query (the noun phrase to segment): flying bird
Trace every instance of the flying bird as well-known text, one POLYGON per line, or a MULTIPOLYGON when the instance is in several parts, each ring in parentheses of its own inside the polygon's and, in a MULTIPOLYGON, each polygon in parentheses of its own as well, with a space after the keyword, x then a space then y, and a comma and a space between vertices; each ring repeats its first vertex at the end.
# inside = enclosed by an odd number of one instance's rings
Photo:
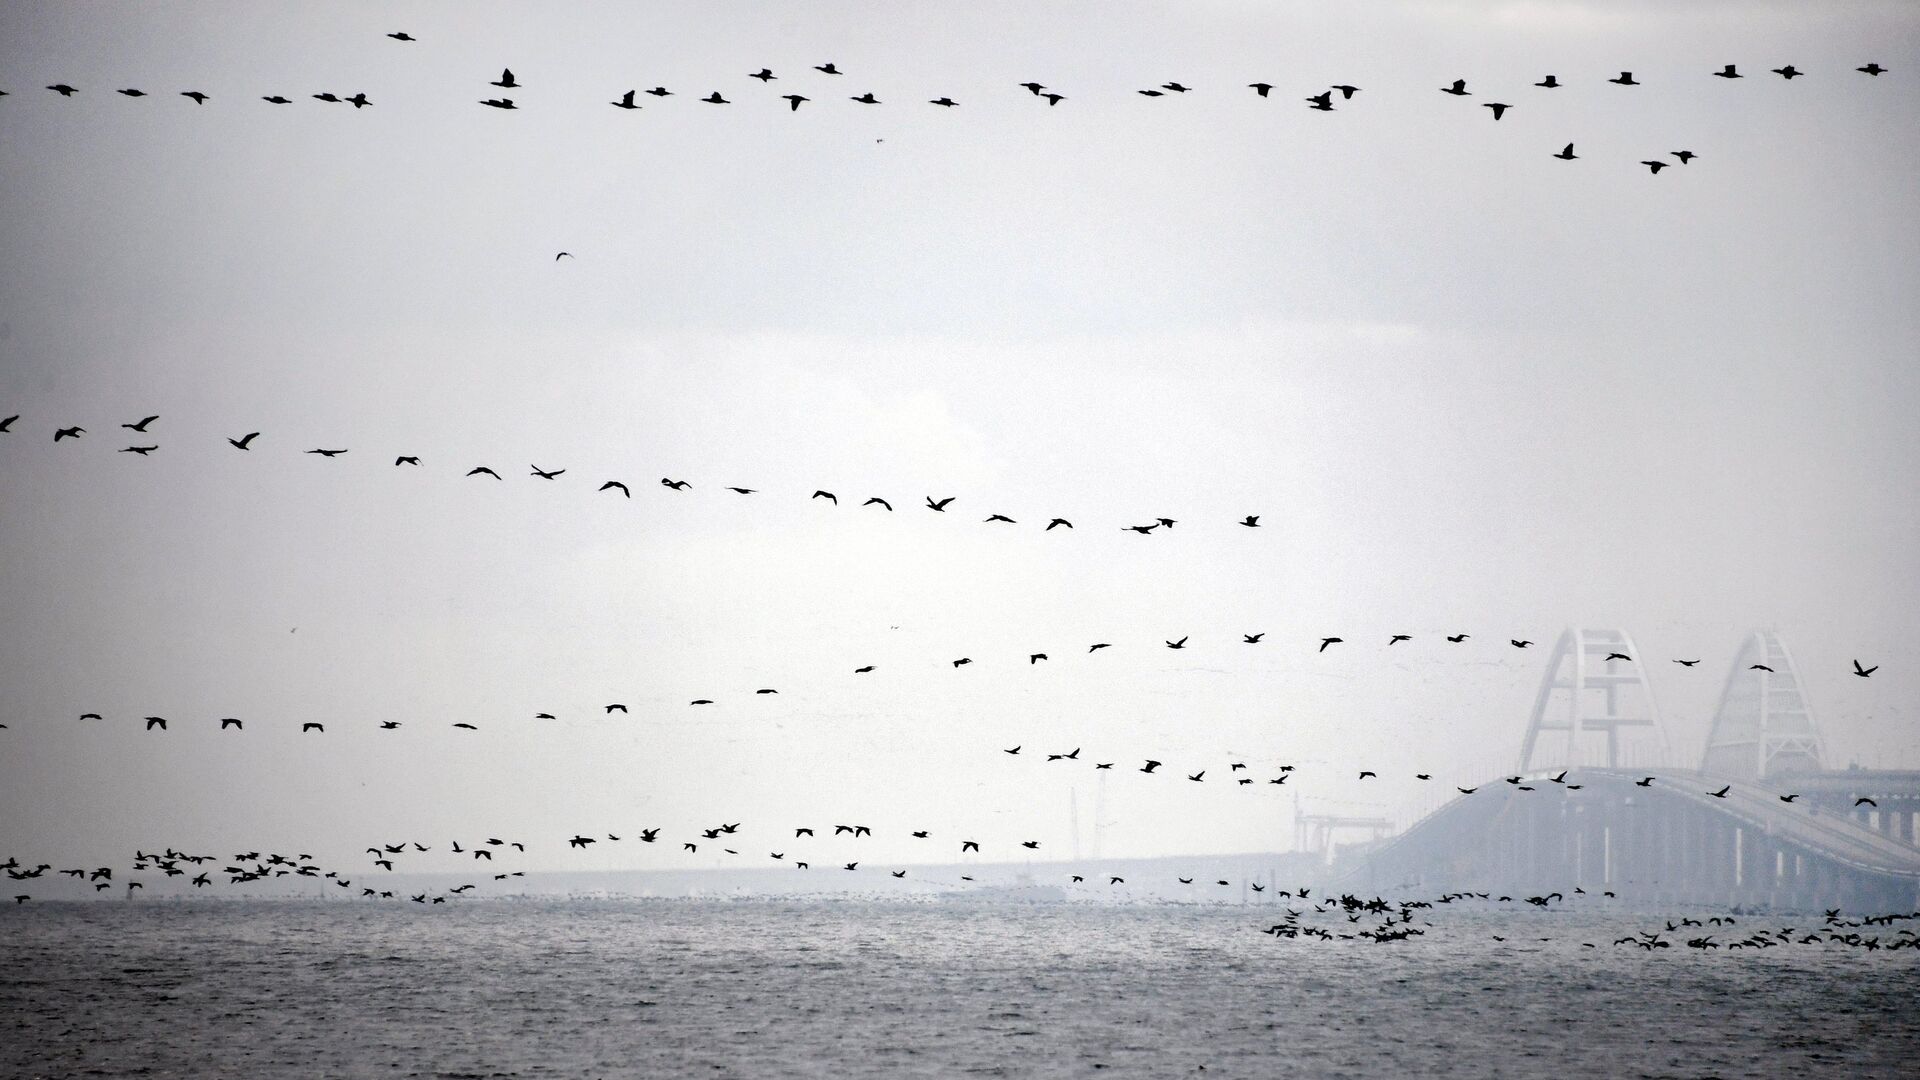
POLYGON ((56 443, 64 438, 77 438, 87 430, 82 427, 74 426, 56 430, 54 437, 56 443))
POLYGON ((510 69, 504 69, 501 78, 488 84, 502 88, 518 88, 524 85, 516 81, 514 75, 510 69))
POLYGON ((1764 664, 1752 664, 1748 670, 1757 670, 1769 673, 1774 673, 1774 669, 1764 664))
POLYGON ((1270 92, 1274 87, 1272 84, 1261 82, 1246 85, 1256 91, 1257 95, 1264 98, 1269 96, 1270 92))
POLYGON ((1110 643, 1095 643, 1089 647, 1089 653, 1102 649, 1111 647, 1110 643))
POLYGON ((129 452, 137 454, 143 457, 160 448, 156 445, 149 445, 147 446, 130 446, 122 449, 120 452, 129 452))
POLYGON ((1390 636, 1389 646, 1400 642, 1412 640, 1410 635, 1398 634, 1390 636))
POLYGON ((1727 785, 1717 791, 1705 793, 1716 798, 1725 798, 1730 790, 1730 785, 1727 785))
POLYGON ((797 111, 801 104, 810 100, 810 99, 798 94, 788 94, 782 96, 784 100, 788 101, 790 106, 790 111, 797 111))
POLYGON ((411 42, 419 40, 406 33, 407 32, 396 32, 387 34, 388 37, 403 42, 411 42))
POLYGON ((481 100, 480 103, 486 106, 504 110, 515 110, 517 107, 511 98, 493 98, 481 100))
POLYGON ((148 416, 136 423, 124 423, 119 426, 140 433, 145 433, 148 426, 155 420, 159 418, 157 414, 148 416))
POLYGON ((1163 764, 1159 760, 1147 759, 1144 765, 1139 771, 1143 773, 1151 774, 1163 764))
POLYGON ((726 104, 730 102, 721 95, 717 90, 706 97, 701 99, 703 102, 715 104, 726 104))
POLYGON ((1631 662, 1631 658, 1627 654, 1616 652, 1610 652, 1603 658, 1603 662, 1609 662, 1616 660, 1631 662))
POLYGON ((627 486, 622 482, 615 480, 609 480, 602 484, 598 491, 606 491, 612 489, 617 489, 627 498, 631 499, 631 493, 627 486))
POLYGON ((1329 645, 1336 643, 1343 643, 1343 639, 1338 637, 1322 638, 1317 652, 1324 652, 1329 645))
POLYGON ((1331 101, 1332 91, 1326 91, 1319 94, 1307 97, 1303 99, 1310 104, 1310 108, 1319 111, 1335 111, 1331 101))
POLYGON ((1069 528, 1073 528, 1072 523, 1063 518, 1052 518, 1043 531, 1050 531, 1057 526, 1063 526, 1069 528))
POLYGON ((1715 76, 1728 79, 1742 78, 1743 76, 1737 72, 1736 64, 1727 64, 1719 71, 1712 73, 1715 76))
POLYGON ((880 103, 870 91, 858 96, 850 97, 850 100, 861 103, 870 104, 876 104, 880 103))
POLYGON ((1558 88, 1562 85, 1553 74, 1549 74, 1544 77, 1542 81, 1532 84, 1537 87, 1548 88, 1558 88))
POLYGON ((1340 91, 1342 95, 1342 100, 1350 100, 1354 94, 1360 91, 1360 88, 1354 86, 1342 84, 1334 84, 1331 89, 1340 91))
POLYGON ((660 483, 664 486, 676 490, 685 490, 690 487, 690 483, 683 480, 673 480, 666 478, 661 478, 660 483))
POLYGON ((1470 92, 1465 89, 1466 83, 1464 79, 1457 79, 1448 87, 1441 88, 1442 92, 1451 94, 1457 96, 1467 96, 1470 92))
POLYGON ((751 74, 747 77, 756 78, 765 84, 778 78, 773 74, 769 68, 764 67, 757 72, 751 74))
POLYGON ((1470 634, 1447 635, 1446 640, 1451 643, 1460 643, 1469 638, 1470 634))
POLYGON ((634 102, 636 90, 629 89, 619 99, 610 103, 616 107, 629 110, 638 109, 642 107, 634 102))
POLYGON ((672 92, 663 87, 655 86, 657 87, 644 91, 648 95, 659 97, 672 96, 672 92))
POLYGON ((351 97, 345 99, 346 102, 352 104, 357 110, 371 104, 370 100, 364 92, 358 92, 351 97))
POLYGON ((1574 152, 1574 144, 1570 142, 1562 150, 1552 156, 1562 160, 1574 160, 1578 157, 1574 152))
POLYGON ((1667 162, 1655 160, 1643 160, 1640 163, 1649 167, 1651 174, 1656 175, 1662 168, 1669 167, 1667 162))
POLYGON ((1264 636, 1264 632, 1249 635, 1243 634, 1243 642, 1251 644, 1259 643, 1264 636))
POLYGON ((1699 156, 1698 154, 1689 150, 1672 151, 1672 155, 1679 160, 1682 164, 1689 164, 1692 159, 1699 156))
POLYGON ((308 454, 315 454, 330 458, 336 457, 347 452, 347 449, 336 449, 332 450, 324 449, 312 449, 304 452, 308 454))
POLYGON ((1606 81, 1620 85, 1642 85, 1635 80, 1631 71, 1622 71, 1618 77, 1606 81))
POLYGON ((1856 799, 1854 806, 1856 807, 1864 805, 1873 807, 1877 809, 1877 803, 1873 798, 1863 796, 1856 799))
POLYGON ((1776 69, 1770 69, 1773 73, 1781 75, 1785 79, 1790 80, 1803 74, 1792 65, 1790 64, 1782 68, 1776 69))
POLYGON ((942 97, 937 99, 933 99, 928 102, 930 103, 945 107, 954 107, 958 103, 946 97, 942 97))
POLYGON ((147 96, 144 91, 130 88, 128 89, 121 89, 116 92, 129 97, 140 97, 147 96))
POLYGON ((70 97, 77 92, 75 87, 62 83, 47 86, 46 89, 53 91, 64 97, 70 97))
POLYGON ((495 471, 488 467, 481 466, 471 469, 466 475, 469 477, 482 474, 491 476, 497 480, 503 479, 495 471))
POLYGON ((816 65, 814 70, 831 75, 838 75, 843 73, 837 69, 833 61, 822 65, 816 65))
POLYGON ((1690 667, 1697 664, 1701 661, 1697 659, 1692 660, 1678 659, 1674 659, 1672 662, 1683 666, 1690 667))
POLYGON ((1510 106, 1504 103, 1499 103, 1484 103, 1482 107, 1488 108, 1492 111, 1494 120, 1498 121, 1510 106))
POLYGON ((1016 523, 1014 519, 997 513, 991 515, 986 519, 982 523, 991 523, 997 521, 1007 523, 1016 523))
POLYGON ((1534 643, 1530 640, 1516 639, 1510 639, 1510 643, 1513 647, 1524 649, 1534 643))
POLYGON ((970 658, 964 657, 952 661, 952 666, 955 668, 972 663, 970 658))
POLYGON ((241 450, 248 450, 250 442, 259 436, 260 432, 255 432, 249 433, 238 439, 228 438, 227 441, 235 448, 241 450))
POLYGON ((1875 62, 1870 63, 1854 70, 1876 77, 1889 69, 1882 66, 1875 62))
POLYGON ((822 490, 816 490, 810 497, 810 499, 817 499, 824 498, 832 502, 837 505, 837 496, 830 492, 822 490))
POLYGON ((409 465, 418 466, 421 464, 418 456, 405 455, 396 457, 394 464, 396 467, 404 465, 409 465))
POLYGON ((1238 523, 1247 527, 1259 527, 1259 515, 1249 515, 1238 523))
POLYGON ((1183 649, 1188 638, 1184 636, 1177 641, 1164 641, 1167 648, 1176 650, 1183 649))
POLYGON ((936 501, 930 496, 926 496, 926 504, 929 509, 936 511, 944 512, 946 506, 954 500, 954 497, 949 497, 936 501))
POLYGON ((1853 673, 1858 677, 1869 677, 1877 670, 1878 666, 1863 668, 1859 661, 1856 659, 1852 661, 1853 673))
POLYGON ((565 469, 546 471, 542 471, 535 465, 530 465, 531 475, 535 476, 548 480, 553 480, 566 471, 565 469))

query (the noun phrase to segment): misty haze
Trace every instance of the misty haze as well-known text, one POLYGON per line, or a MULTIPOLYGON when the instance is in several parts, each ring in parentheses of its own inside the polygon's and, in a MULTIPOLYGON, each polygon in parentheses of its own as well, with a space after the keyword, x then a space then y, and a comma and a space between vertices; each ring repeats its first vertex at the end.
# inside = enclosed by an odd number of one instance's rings
POLYGON ((1920 634, 1919 9, 1893 2, 1197 4, 730 4, 69 5, 34 0, 0 9, 0 865, 0 1074, 218 1076, 1901 1075, 1920 1049, 1920 730, 1911 657, 1920 634))

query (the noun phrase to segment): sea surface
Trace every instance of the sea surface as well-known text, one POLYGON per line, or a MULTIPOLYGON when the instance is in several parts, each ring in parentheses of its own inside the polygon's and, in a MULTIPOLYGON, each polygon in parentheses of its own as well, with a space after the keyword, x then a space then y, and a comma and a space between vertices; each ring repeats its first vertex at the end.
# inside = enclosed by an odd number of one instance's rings
MULTIPOLYGON (((1826 943, 1750 950, 1642 950, 1613 940, 1663 926, 1667 916, 1431 908, 1413 916, 1426 935, 1403 942, 1279 939, 1262 934, 1280 908, 949 904, 896 902, 480 901, 441 905, 266 902, 38 903, 0 909, 0 1077, 963 1077, 1096 1076, 1914 1077, 1920 1074, 1920 950, 1872 951, 1826 943)), ((1810 921, 1772 916, 1710 929, 1720 941, 1810 921)), ((1305 920, 1335 931, 1356 928, 1330 913, 1305 920)))

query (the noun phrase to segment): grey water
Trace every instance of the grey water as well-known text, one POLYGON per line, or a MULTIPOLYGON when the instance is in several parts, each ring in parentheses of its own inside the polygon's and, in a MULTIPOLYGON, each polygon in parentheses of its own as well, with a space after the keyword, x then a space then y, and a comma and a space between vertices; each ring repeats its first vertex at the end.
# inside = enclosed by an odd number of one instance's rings
MULTIPOLYGON (((1913 1076, 1920 1053, 1920 950, 1873 951, 1826 943, 1743 950, 1638 949, 1613 940, 1664 926, 1666 916, 1434 908, 1414 914, 1425 935, 1405 941, 1279 939, 1262 934, 1277 908, 658 900, 477 902, 430 906, 285 901, 31 904, 0 910, 0 1077, 1026 1077, 1030 1076, 1387 1077, 1450 1075, 1502 1077, 1913 1076)), ((1728 943, 1754 927, 1817 926, 1815 918, 1767 916, 1710 931, 1728 943)), ((1303 920, 1334 930, 1357 928, 1330 914, 1303 920)))

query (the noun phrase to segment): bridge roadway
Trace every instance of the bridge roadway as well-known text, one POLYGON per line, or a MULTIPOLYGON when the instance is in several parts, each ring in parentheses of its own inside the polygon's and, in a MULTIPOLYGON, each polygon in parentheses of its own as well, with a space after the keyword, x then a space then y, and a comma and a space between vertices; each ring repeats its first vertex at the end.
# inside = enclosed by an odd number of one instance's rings
POLYGON ((1568 773, 1566 785, 1552 783, 1545 772, 1522 779, 1531 792, 1498 778, 1451 802, 1389 841, 1368 847, 1341 883, 1355 888, 1543 892, 1580 885, 1590 893, 1613 890, 1623 901, 1741 905, 1782 909, 1910 910, 1920 905, 1920 851, 1843 812, 1779 799, 1786 791, 1748 781, 1731 782, 1700 773, 1656 770, 1653 784, 1643 789, 1634 782, 1648 774, 1614 769, 1582 769, 1568 773), (1723 799, 1708 794, 1730 784, 1723 799))

